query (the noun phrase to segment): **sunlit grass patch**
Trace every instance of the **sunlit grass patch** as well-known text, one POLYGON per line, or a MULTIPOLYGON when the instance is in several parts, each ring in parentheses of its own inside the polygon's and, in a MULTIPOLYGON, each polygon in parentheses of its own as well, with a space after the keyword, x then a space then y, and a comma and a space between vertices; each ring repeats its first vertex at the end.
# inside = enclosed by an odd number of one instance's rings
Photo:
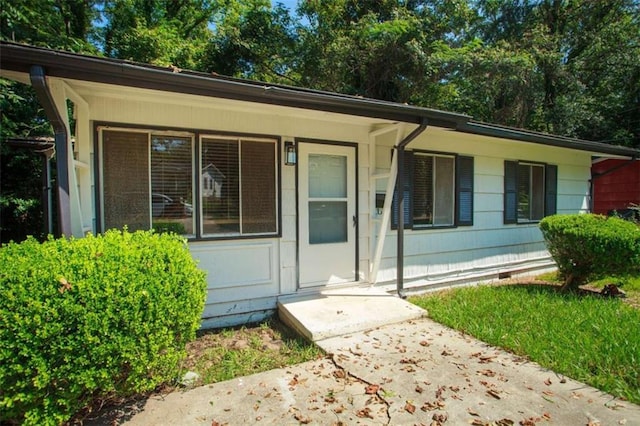
POLYGON ((640 403, 640 311, 624 303, 619 299, 607 299, 596 295, 560 294, 554 285, 509 285, 505 286, 484 286, 459 289, 412 298, 412 302, 426 309, 434 320, 474 336, 490 344, 502 347, 519 355, 527 357, 545 367, 636 403, 640 403))
POLYGON ((198 384, 206 384, 218 382, 316 359, 323 356, 322 350, 315 345, 301 338, 274 319, 257 325, 203 332, 198 338, 187 346, 188 357, 183 366, 184 371, 195 371, 200 377, 198 384))

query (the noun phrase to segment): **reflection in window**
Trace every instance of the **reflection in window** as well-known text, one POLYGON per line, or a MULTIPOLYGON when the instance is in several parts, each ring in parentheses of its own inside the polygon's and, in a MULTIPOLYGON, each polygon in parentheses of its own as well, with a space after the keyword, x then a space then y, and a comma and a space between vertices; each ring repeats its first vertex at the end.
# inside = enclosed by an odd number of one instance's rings
POLYGON ((427 155, 416 153, 414 159, 413 168, 413 221, 414 225, 441 225, 453 225, 454 221, 453 215, 454 211, 454 158, 446 156, 427 155))
POLYGON ((207 137, 202 139, 202 207, 203 215, 202 219, 203 233, 209 235, 240 234, 265 234, 277 232, 276 153, 276 145, 275 141, 207 137))
POLYGON ((193 235, 193 191, 192 142, 192 138, 157 135, 151 135, 151 176, 152 224, 154 229, 161 231, 171 231, 182 234, 193 235))
POLYGON ((102 129, 103 229, 127 227, 132 230, 153 228, 161 232, 172 232, 192 236, 212 236, 271 235, 277 233, 277 140, 255 139, 219 136, 201 139, 201 158, 198 195, 195 184, 195 142, 192 136, 140 130, 102 129), (202 232, 196 232, 196 218, 202 226, 202 232))
POLYGON ((518 191, 518 221, 533 221, 542 219, 544 216, 544 190, 545 186, 544 169, 544 165, 524 164, 519 164, 517 173, 518 191))

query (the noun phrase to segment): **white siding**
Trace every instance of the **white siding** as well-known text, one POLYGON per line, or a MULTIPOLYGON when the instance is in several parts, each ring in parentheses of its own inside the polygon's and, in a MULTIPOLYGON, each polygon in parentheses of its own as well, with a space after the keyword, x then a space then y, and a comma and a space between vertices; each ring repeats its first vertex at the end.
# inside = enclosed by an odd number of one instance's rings
MULTIPOLYGON (((361 279, 366 279, 369 263, 369 154, 367 144, 371 120, 340 116, 326 113, 273 106, 247 104, 243 102, 202 98, 197 96, 182 96, 150 91, 121 88, 117 91, 105 86, 80 83, 77 88, 89 106, 90 118, 94 123, 106 123, 115 127, 135 126, 151 129, 166 128, 178 130, 243 133, 274 136, 282 140, 307 139, 358 143, 358 174, 360 266, 361 279)), ((199 263, 199 267, 207 272, 208 296, 203 318, 203 327, 224 326, 261 319, 275 309, 278 297, 293 294, 297 291, 297 267, 296 167, 285 166, 283 157, 280 165, 281 181, 281 238, 237 240, 195 241, 189 243, 192 255, 199 263)))
MULTIPOLYGON (((474 157, 474 226, 405 232, 405 276, 408 288, 461 280, 471 280, 499 273, 516 273, 532 268, 549 267, 550 261, 537 224, 503 225, 503 172, 505 160, 524 160, 558 165, 558 213, 586 212, 591 160, 589 153, 473 135, 430 127, 407 148, 461 154, 474 157)), ((389 172, 392 148, 397 139, 394 132, 383 133, 370 147, 369 133, 391 122, 269 105, 254 105, 243 102, 76 82, 68 83, 86 103, 81 120, 111 124, 117 127, 136 126, 218 132, 246 133, 278 137, 282 140, 307 139, 358 143, 358 176, 359 264, 361 280, 370 280, 369 273, 376 243, 379 223, 375 207, 375 192, 384 192, 387 184, 384 178, 373 181, 371 176, 389 172)), ((306 265, 297 265, 296 168, 281 163, 281 238, 190 242, 190 250, 202 268, 208 272, 208 299, 204 314, 203 327, 220 326, 261 319, 275 309, 278 297, 296 293, 298 270, 306 265)), ((384 285, 392 285, 396 277, 396 232, 388 229, 377 279, 384 285)), ((83 161, 93 158, 93 144, 86 144, 89 125, 82 126, 81 154, 83 161)), ((82 186, 83 213, 87 212, 86 199, 93 191, 82 186)), ((92 185, 95 170, 91 170, 91 177, 81 179, 81 185, 92 185)), ((401 132, 406 135, 415 126, 399 125, 401 132)), ((95 219, 95 210, 91 210, 92 218, 83 217, 85 225, 95 219)))
MULTIPOLYGON (((541 162, 558 165, 558 214, 583 212, 587 210, 591 158, 589 154, 560 148, 515 142, 430 128, 409 145, 408 149, 458 153, 474 157, 474 225, 469 227, 421 230, 404 230, 405 276, 407 288, 423 286, 431 283, 464 279, 472 280, 496 276, 500 273, 518 272, 529 267, 549 268, 551 261, 537 224, 503 225, 503 210, 504 160, 521 160, 541 162)), ((396 231, 389 230, 378 277, 378 282, 393 282, 396 278, 396 231)), ((377 156, 380 164, 375 165, 382 171, 388 170, 390 161, 388 156, 377 156)), ((379 151, 388 151, 387 147, 380 146, 379 151)))

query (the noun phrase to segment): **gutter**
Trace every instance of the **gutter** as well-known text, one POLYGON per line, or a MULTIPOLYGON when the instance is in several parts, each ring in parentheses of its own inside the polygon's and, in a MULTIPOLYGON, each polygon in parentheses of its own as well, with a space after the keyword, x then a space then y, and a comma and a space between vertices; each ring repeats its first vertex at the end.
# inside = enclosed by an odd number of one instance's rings
POLYGON ((426 130, 428 121, 424 117, 417 128, 415 129, 401 141, 400 141, 396 147, 398 158, 397 169, 396 192, 398 194, 397 213, 398 220, 397 241, 397 293, 400 298, 405 299, 406 295, 404 291, 404 201, 404 161, 405 147, 418 136, 426 130))
POLYGON ((70 207, 69 168, 69 158, 68 143, 69 137, 66 126, 59 111, 56 106, 46 81, 46 75, 44 69, 39 65, 32 65, 29 71, 31 82, 39 101, 45 112, 54 130, 54 139, 56 154, 58 206, 58 219, 59 231, 62 236, 70 237, 72 235, 70 207))
POLYGON ((526 142, 571 149, 577 149, 598 154, 603 154, 621 156, 627 157, 638 156, 640 152, 636 149, 622 146, 603 144, 605 143, 584 140, 554 135, 522 129, 485 123, 473 120, 469 120, 458 125, 456 130, 461 132, 510 140, 526 142))
POLYGON ((467 115, 355 96, 232 78, 174 68, 161 67, 107 58, 102 58, 40 48, 1 41, 2 53, 2 63, 0 68, 20 72, 27 72, 32 64, 38 64, 47 69, 48 76, 162 91, 211 97, 321 111, 408 123, 419 124, 424 117, 433 125, 454 129, 470 119, 467 115))

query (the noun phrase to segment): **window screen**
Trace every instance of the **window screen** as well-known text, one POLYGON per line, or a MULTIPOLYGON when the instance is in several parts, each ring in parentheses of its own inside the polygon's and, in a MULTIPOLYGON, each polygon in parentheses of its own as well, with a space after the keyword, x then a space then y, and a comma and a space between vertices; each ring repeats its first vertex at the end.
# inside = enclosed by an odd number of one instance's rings
POLYGON ((130 231, 150 229, 150 220, 149 207, 150 203, 149 184, 149 135, 145 133, 114 131, 104 131, 102 140, 103 152, 103 199, 104 229, 121 228, 127 226, 130 231))

